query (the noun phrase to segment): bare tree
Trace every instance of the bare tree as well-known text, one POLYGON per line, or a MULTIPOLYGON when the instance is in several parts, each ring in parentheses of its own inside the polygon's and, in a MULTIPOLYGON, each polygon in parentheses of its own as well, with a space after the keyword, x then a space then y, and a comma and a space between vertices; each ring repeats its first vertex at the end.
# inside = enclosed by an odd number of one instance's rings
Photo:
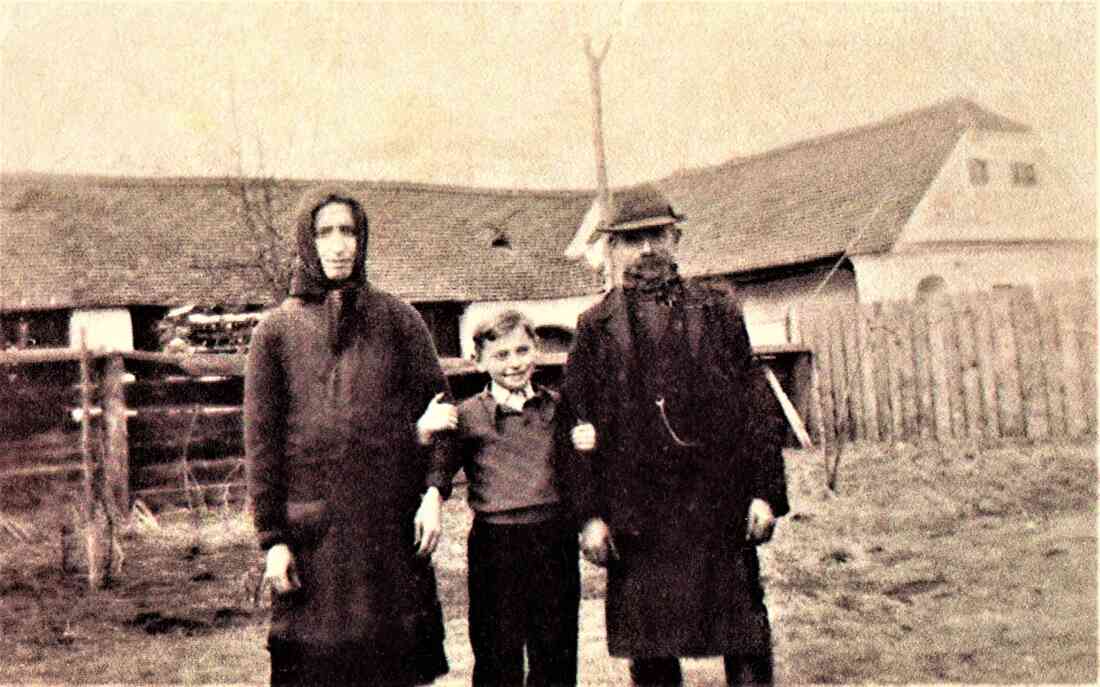
POLYGON ((256 161, 254 174, 246 175, 244 143, 239 121, 235 82, 235 78, 230 84, 230 102, 235 140, 231 150, 236 161, 236 175, 225 179, 226 190, 235 198, 239 224, 251 239, 248 245, 251 255, 244 257, 242 267, 250 267, 259 271, 270 295, 271 303, 280 303, 289 291, 294 258, 294 250, 290 235, 291 231, 279 210, 277 180, 266 172, 264 142, 258 132, 255 138, 256 161))
POLYGON ((241 174, 233 178, 226 178, 227 191, 235 197, 238 221, 251 240, 247 244, 251 254, 246 258, 248 265, 258 270, 270 295, 272 304, 280 302, 288 294, 294 258, 294 252, 287 228, 277 208, 277 183, 274 177, 267 175, 247 177, 241 174))

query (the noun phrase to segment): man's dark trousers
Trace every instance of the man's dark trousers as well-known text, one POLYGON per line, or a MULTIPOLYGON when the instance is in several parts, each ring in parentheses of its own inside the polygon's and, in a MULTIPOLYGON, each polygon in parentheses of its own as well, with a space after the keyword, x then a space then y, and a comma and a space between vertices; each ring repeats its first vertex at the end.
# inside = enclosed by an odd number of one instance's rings
MULTIPOLYGON (((633 684, 639 687, 674 687, 682 684, 682 675, 679 659, 675 657, 662 657, 658 658, 641 658, 631 659, 630 672, 633 684)), ((773 685, 772 656, 738 656, 728 655, 723 657, 724 669, 728 685, 773 685)))
POLYGON ((580 583, 578 549, 576 529, 559 520, 529 524, 489 524, 476 517, 468 541, 469 607, 470 637, 475 660, 472 683, 476 687, 495 685, 524 685, 524 647, 527 651, 528 673, 526 683, 529 687, 576 684, 580 583))

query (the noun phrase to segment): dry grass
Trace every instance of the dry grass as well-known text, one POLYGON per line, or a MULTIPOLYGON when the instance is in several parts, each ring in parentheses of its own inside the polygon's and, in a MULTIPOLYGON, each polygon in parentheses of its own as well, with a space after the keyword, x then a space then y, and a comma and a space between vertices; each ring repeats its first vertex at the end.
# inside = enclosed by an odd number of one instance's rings
MULTIPOLYGON (((828 493, 820 455, 793 451, 787 460, 793 510, 763 553, 780 681, 801 683, 922 682, 1093 682, 1096 678, 1096 463, 1092 446, 929 447, 869 445, 846 449, 837 494, 828 493)), ((94 683, 264 683, 268 674, 263 643, 267 611, 252 606, 247 593, 261 562, 247 518, 236 509, 161 512, 154 522, 134 520, 123 538, 127 561, 118 586, 100 593, 87 592, 80 577, 57 572, 57 548, 45 515, 7 514, 7 523, 35 535, 26 542, 0 532, 0 648, 3 682, 94 683)), ((440 685, 468 684, 471 664, 466 636, 465 537, 470 515, 458 493, 445 507, 447 535, 436 558, 440 592, 445 607, 452 672, 440 685)), ((627 685, 624 663, 606 657, 602 620, 603 573, 585 564, 581 636, 582 684, 627 685)), ((722 684, 719 661, 687 661, 688 684, 722 684)))

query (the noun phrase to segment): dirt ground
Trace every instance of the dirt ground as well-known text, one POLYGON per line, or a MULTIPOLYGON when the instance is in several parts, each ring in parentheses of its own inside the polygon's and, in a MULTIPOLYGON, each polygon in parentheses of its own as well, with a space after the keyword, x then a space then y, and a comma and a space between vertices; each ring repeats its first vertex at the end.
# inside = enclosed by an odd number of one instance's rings
MULTIPOLYGON (((827 491, 820 453, 789 452, 788 471, 793 509, 762 554, 774 630, 778 681, 782 683, 1093 683, 1097 681, 1096 463, 1094 446, 932 447, 864 445, 843 452, 837 492, 827 491)), ((0 535, 0 683, 265 683, 267 674, 264 640, 267 609, 250 601, 247 587, 260 562, 247 522, 236 509, 159 513, 158 527, 133 525, 122 541, 126 556, 121 577, 112 589, 88 593, 80 576, 60 574, 58 547, 48 511, 3 514, 29 539, 0 535)), ((465 623, 465 529, 470 518, 460 497, 446 505, 447 539, 435 558, 446 615, 451 673, 436 684, 468 685, 471 666, 465 623)), ((586 685, 627 685, 625 663, 608 657, 604 644, 601 571, 585 565, 582 611, 580 681, 586 685)), ((719 660, 685 661, 687 684, 722 685, 719 660)))

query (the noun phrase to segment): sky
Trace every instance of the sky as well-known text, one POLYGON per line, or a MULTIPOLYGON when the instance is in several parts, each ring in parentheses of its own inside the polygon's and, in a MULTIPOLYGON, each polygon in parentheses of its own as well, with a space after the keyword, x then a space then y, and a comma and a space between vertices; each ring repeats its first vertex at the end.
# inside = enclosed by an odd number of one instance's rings
POLYGON ((1033 127, 1075 191, 1095 194, 1097 4, 1068 2, 640 3, 632 1, 594 4, 351 3, 0 3, 0 170, 120 175, 199 176, 243 173, 309 178, 382 179, 493 187, 592 188, 595 183, 591 92, 583 38, 614 36, 601 68, 608 173, 613 186, 660 178, 679 169, 710 165, 874 121, 959 96, 1033 127))

